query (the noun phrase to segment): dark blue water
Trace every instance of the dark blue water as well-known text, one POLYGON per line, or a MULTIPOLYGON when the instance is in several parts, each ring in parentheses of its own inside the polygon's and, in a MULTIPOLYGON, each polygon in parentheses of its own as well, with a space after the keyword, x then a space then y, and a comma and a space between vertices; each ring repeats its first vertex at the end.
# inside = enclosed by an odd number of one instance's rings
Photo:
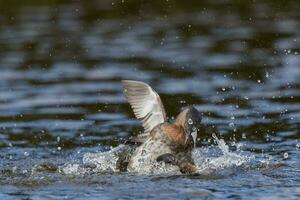
POLYGON ((0 199, 138 199, 142 198, 163 199, 181 198, 186 199, 298 199, 300 195, 300 16, 298 1, 193 1, 189 2, 173 1, 154 1, 150 2, 130 1, 40 1, 29 0, 25 2, 11 1, 0 1, 0 195, 0 199), (198 161, 211 170, 197 176, 134 175, 123 172, 106 171, 94 173, 83 173, 78 169, 69 174, 57 172, 53 167, 81 164, 85 154, 104 152, 123 143, 125 139, 142 131, 122 93, 121 79, 141 80, 148 83, 160 94, 169 116, 176 116, 182 106, 193 104, 203 113, 203 130, 199 135, 198 156, 206 154, 210 161, 198 161), (216 131, 219 138, 223 138, 226 144, 221 150, 228 148, 232 154, 215 155, 215 143, 211 136, 216 131), (47 169, 36 169, 43 162, 47 169))

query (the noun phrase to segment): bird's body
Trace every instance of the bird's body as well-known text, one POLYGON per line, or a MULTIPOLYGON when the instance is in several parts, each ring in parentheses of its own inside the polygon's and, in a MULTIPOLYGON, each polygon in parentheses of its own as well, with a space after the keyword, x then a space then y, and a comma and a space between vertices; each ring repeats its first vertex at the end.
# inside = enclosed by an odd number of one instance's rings
POLYGON ((133 81, 123 81, 124 87, 124 93, 132 107, 137 118, 142 120, 145 132, 142 136, 136 138, 143 143, 135 149, 129 160, 127 170, 132 172, 149 171, 153 170, 158 164, 163 164, 162 166, 167 167, 173 170, 190 171, 195 171, 196 167, 193 164, 191 153, 194 146, 195 146, 197 134, 197 125, 201 122, 201 117, 198 111, 193 107, 189 107, 179 114, 174 123, 167 122, 165 111, 159 96, 152 88, 143 82, 133 81))
POLYGON ((152 170, 151 167, 155 166, 155 165, 157 161, 156 160, 160 155, 168 153, 172 153, 172 150, 166 141, 167 140, 162 134, 161 136, 160 128, 159 126, 155 127, 151 133, 151 134, 145 142, 144 142, 138 147, 136 149, 133 153, 130 160, 128 165, 127 170, 132 172, 137 171, 147 171, 152 170))
MULTIPOLYGON (((169 129, 175 129, 172 131, 179 131, 172 127, 173 125, 167 123, 163 123, 155 127, 151 132, 147 140, 140 145, 134 152, 129 162, 128 167, 128 171, 139 171, 145 169, 145 165, 146 166, 156 165, 158 157, 165 154, 171 154, 175 157, 177 161, 181 163, 188 162, 192 163, 191 150, 193 149, 184 149, 184 147, 177 144, 176 145, 176 141, 173 141, 167 136, 166 131, 169 131, 169 129)), ((178 170, 178 167, 173 168, 178 170)), ((168 167, 171 168, 170 164, 168 167)), ((171 133, 173 132, 168 132, 171 133)))

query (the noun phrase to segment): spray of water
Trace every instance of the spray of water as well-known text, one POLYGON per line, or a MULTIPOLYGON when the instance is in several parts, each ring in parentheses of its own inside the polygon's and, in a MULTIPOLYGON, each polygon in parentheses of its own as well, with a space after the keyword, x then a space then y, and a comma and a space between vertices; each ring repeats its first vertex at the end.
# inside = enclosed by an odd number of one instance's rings
MULTIPOLYGON (((199 148, 195 148, 193 152, 193 157, 194 161, 198 168, 198 173, 203 174, 208 174, 212 172, 219 171, 236 167, 242 166, 247 163, 254 159, 254 156, 242 155, 242 152, 239 151, 233 152, 230 151, 228 146, 223 139, 220 139, 214 134, 211 136, 217 145, 212 145, 208 147, 199 148)), ((87 153, 83 155, 82 163, 70 164, 65 165, 60 168, 60 171, 65 174, 83 174, 89 172, 97 173, 110 172, 119 172, 118 165, 118 160, 120 156, 124 151, 128 151, 128 146, 124 145, 120 145, 106 152, 94 153, 87 153)), ((155 162, 157 163, 145 163, 139 171, 143 174, 166 173, 172 173, 180 170, 177 168, 171 168, 165 164, 155 162)))
POLYGON ((216 147, 211 146, 206 148, 197 148, 193 153, 193 157, 195 162, 199 169, 199 173, 210 173, 213 171, 218 171, 223 169, 227 169, 241 166, 245 164, 250 162, 255 157, 251 156, 242 155, 241 152, 232 152, 229 150, 229 146, 227 145, 223 139, 219 139, 214 133, 212 136, 217 145, 216 147))

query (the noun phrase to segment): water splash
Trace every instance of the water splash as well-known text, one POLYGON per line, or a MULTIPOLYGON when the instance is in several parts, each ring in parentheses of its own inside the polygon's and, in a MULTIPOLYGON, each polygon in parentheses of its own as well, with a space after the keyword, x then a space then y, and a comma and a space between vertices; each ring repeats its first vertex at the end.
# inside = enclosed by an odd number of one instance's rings
POLYGON ((106 172, 118 172, 117 164, 119 157, 118 155, 124 151, 126 151, 126 146, 124 145, 120 145, 106 152, 94 153, 88 153, 84 154, 83 159, 83 164, 86 166, 94 166, 94 171, 101 172, 105 171, 106 172))
POLYGON ((242 152, 231 152, 228 145, 226 145, 225 141, 222 139, 218 139, 218 138, 214 133, 212 136, 214 140, 217 144, 217 146, 211 146, 203 148, 197 148, 193 153, 193 157, 196 165, 198 166, 200 174, 205 173, 205 174, 210 173, 216 171, 220 171, 226 169, 234 169, 235 167, 239 167, 244 165, 254 159, 254 156, 242 155, 242 152))
MULTIPOLYGON (((233 169, 236 167, 240 167, 254 159, 254 156, 244 155, 241 154, 241 151, 231 152, 228 146, 223 139, 219 139, 214 133, 212 137, 218 146, 211 146, 203 148, 195 148, 193 152, 193 158, 196 165, 198 166, 200 174, 208 174, 217 171, 221 171, 225 169, 233 169)), ((83 155, 82 163, 68 164, 60 167, 60 172, 70 175, 71 174, 76 175, 80 174, 93 173, 111 173, 120 172, 120 160, 129 155, 128 160, 133 150, 131 146, 125 145, 120 145, 110 150, 105 152, 95 153, 87 153, 83 155)), ((162 162, 158 162, 150 164, 145 163, 141 168, 137 174, 173 174, 180 171, 177 166, 171 166, 162 162)))
POLYGON ((118 163, 122 156, 122 154, 124 154, 128 153, 128 146, 124 145, 120 145, 110 150, 105 152, 93 153, 86 153, 84 154, 82 159, 82 163, 68 164, 65 165, 60 168, 60 172, 70 175, 71 174, 76 174, 97 173, 104 173, 119 172, 120 170, 118 163))
MULTIPOLYGON (((105 152, 93 153, 85 153, 82 159, 82 163, 70 163, 66 164, 59 168, 59 172, 68 175, 81 175, 95 173, 116 173, 122 171, 122 162, 128 162, 131 155, 134 150, 135 149, 130 146, 122 144, 110 150, 105 152)), ((152 163, 145 162, 135 173, 140 174, 172 174, 172 175, 176 174, 180 174, 179 167, 175 166, 162 162, 158 162, 152 163)))

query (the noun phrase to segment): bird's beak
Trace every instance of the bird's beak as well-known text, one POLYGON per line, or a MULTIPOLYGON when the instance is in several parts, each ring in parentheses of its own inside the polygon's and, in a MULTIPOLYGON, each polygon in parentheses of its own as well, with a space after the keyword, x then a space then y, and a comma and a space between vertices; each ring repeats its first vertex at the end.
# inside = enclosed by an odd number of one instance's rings
POLYGON ((194 149, 196 147, 197 133, 197 129, 191 133, 192 139, 193 139, 194 149))
POLYGON ((189 133, 186 133, 185 136, 185 143, 186 145, 189 141, 190 140, 192 139, 194 146, 195 147, 196 147, 197 133, 197 129, 195 128, 194 127, 193 132, 189 133))

